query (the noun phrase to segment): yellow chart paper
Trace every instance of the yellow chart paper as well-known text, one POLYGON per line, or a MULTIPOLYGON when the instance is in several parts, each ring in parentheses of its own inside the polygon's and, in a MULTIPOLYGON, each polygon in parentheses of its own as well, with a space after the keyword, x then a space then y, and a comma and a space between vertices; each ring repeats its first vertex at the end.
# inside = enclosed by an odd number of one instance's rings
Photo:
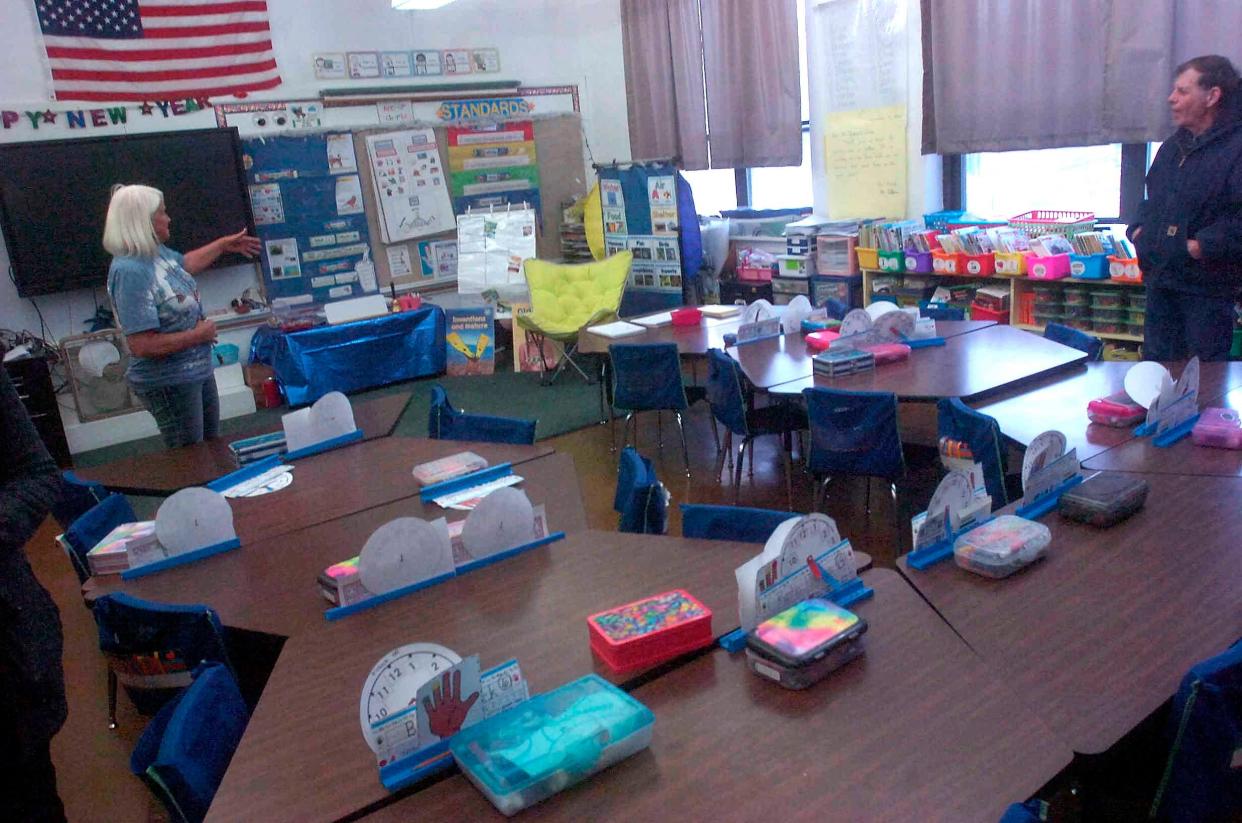
POLYGON ((838 112, 827 115, 824 145, 826 161, 829 217, 835 219, 873 217, 899 218, 906 213, 906 113, 903 106, 886 107, 838 112))

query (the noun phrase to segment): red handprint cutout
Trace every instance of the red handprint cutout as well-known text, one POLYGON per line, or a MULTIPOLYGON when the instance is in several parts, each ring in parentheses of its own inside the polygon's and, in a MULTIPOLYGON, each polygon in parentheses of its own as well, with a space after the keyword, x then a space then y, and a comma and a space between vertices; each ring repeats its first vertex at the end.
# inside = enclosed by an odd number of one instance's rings
POLYGON ((479 697, 479 693, 475 692, 464 701, 461 698, 461 673, 459 669, 449 673, 443 674, 439 684, 435 686, 430 699, 424 698, 423 707, 428 719, 428 725, 431 733, 442 739, 449 738, 461 729, 468 713, 479 697))

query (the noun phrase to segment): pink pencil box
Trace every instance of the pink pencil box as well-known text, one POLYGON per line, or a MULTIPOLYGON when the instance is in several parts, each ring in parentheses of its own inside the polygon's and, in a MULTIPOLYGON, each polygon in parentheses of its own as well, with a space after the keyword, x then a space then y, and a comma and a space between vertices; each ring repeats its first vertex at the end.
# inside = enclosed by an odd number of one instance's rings
POLYGON ((903 361, 909 358, 911 350, 908 345, 900 343, 885 343, 861 347, 859 349, 872 353, 875 358, 876 365, 903 361))
POLYGON ((1233 409, 1212 407, 1204 409, 1192 430, 1191 436, 1195 445, 1208 447, 1230 449, 1242 449, 1242 420, 1238 411, 1233 409))
POLYGON ((1114 427, 1128 427, 1142 423, 1146 416, 1146 409, 1136 403, 1123 391, 1106 397, 1093 400, 1088 403, 1087 409, 1089 419, 1094 423, 1114 427))

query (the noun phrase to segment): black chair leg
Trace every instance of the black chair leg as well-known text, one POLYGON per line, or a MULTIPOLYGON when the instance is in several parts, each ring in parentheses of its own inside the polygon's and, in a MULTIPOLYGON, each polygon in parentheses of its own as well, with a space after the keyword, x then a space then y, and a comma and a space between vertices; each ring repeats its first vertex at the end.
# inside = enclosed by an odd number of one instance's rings
POLYGON ((117 676, 114 670, 109 666, 107 674, 108 721, 109 720, 108 728, 114 730, 117 728, 116 712, 118 684, 117 676))

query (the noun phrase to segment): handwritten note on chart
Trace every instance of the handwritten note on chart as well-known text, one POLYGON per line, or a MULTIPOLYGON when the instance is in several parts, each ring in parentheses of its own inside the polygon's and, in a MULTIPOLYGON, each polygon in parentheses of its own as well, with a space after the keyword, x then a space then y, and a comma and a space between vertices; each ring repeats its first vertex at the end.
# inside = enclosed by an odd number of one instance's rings
POLYGON ((807 26, 817 33, 816 40, 823 45, 825 102, 830 112, 904 104, 906 95, 907 53, 907 3, 903 0, 819 0, 813 7, 814 13, 807 18, 807 26))
POLYGON ((902 105, 879 108, 830 113, 827 117, 824 139, 827 175, 829 216, 833 219, 903 215, 906 209, 906 113, 902 105))

